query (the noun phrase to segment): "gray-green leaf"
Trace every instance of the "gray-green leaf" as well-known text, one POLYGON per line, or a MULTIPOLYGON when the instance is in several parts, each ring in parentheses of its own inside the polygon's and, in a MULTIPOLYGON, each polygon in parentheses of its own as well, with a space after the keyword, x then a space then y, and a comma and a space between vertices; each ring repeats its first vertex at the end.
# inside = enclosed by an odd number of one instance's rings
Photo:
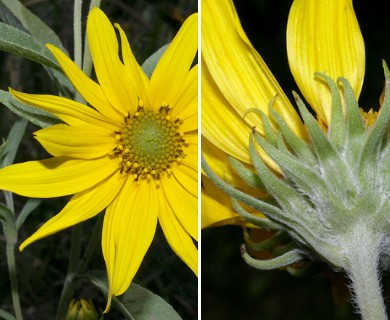
POLYGON ((16 318, 11 314, 4 310, 0 309, 0 318, 6 320, 15 320, 16 318))
POLYGON ((158 63, 162 56, 165 52, 168 47, 169 47, 169 43, 159 49, 146 59, 142 65, 142 68, 148 77, 150 79, 158 63))
MULTIPOLYGON (((173 308, 167 302, 157 295, 137 284, 131 283, 129 289, 122 295, 118 298, 114 297, 113 300, 114 305, 120 310, 127 319, 146 320, 163 320, 167 319, 174 320, 181 320, 181 318, 173 308)), ((88 272, 85 276, 105 294, 108 295, 108 290, 106 272, 96 270, 92 272, 88 272)))
POLYGON ((27 121, 23 119, 24 120, 19 120, 15 122, 10 131, 5 144, 4 143, 4 148, 1 149, 0 158, 0 168, 5 167, 13 163, 18 149, 24 133, 26 127, 27 121))
POLYGON ((61 122, 57 117, 46 111, 30 106, 18 101, 12 97, 10 93, 2 90, 0 90, 0 103, 4 104, 6 107, 15 113, 33 123, 40 127, 47 127, 61 122))
POLYGON ((61 70, 54 58, 50 53, 48 49, 36 40, 30 35, 11 26, 4 23, 0 22, 0 50, 6 51, 29 59, 37 62, 47 66, 54 69, 61 70))
POLYGON ((51 43, 62 49, 62 51, 66 52, 59 38, 56 33, 43 22, 39 17, 34 14, 23 5, 20 1, 16 0, 0 0, 0 4, 4 6, 12 13, 14 17, 13 21, 9 21, 11 15, 8 15, 8 24, 12 24, 13 26, 17 26, 17 24, 21 24, 26 30, 31 33, 35 39, 43 44, 51 43))

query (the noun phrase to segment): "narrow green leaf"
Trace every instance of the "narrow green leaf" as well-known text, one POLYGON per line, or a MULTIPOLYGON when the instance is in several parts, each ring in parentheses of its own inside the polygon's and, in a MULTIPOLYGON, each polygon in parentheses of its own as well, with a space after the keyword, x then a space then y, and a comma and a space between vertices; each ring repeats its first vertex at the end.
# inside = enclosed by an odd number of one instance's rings
MULTIPOLYGON (((14 16, 22 24, 25 29, 29 31, 34 38, 43 44, 50 43, 55 45, 65 52, 66 51, 56 33, 43 22, 39 17, 34 14, 29 10, 18 0, 0 0, 0 1, 14 16)), ((10 24, 9 20, 7 24, 10 24)))
POLYGON ((266 147, 265 151, 268 153, 267 149, 273 150, 274 149, 270 143, 265 140, 256 132, 249 138, 249 151, 251 158, 251 160, 259 176, 262 180, 267 189, 274 197, 278 202, 282 204, 287 208, 292 204, 300 201, 300 197, 298 193, 289 185, 282 179, 276 176, 264 163, 261 158, 258 154, 255 147, 254 140, 263 148, 266 147))
MULTIPOLYGON (((243 118, 249 113, 253 113, 257 115, 261 120, 263 125, 264 135, 265 137, 271 144, 276 145, 276 136, 272 127, 270 120, 264 112, 257 108, 250 108, 244 113, 243 118)), ((270 109, 275 99, 274 97, 269 103, 269 107, 270 109)))
POLYGON ((0 218, 4 221, 9 221, 6 223, 8 223, 13 220, 13 216, 14 218, 12 211, 6 206, 0 203, 0 218))
POLYGON ((280 225, 272 221, 267 218, 261 218, 254 215, 248 212, 242 208, 242 207, 236 199, 232 198, 232 203, 233 207, 238 214, 245 220, 255 225, 267 230, 281 230, 282 228, 280 225))
POLYGON ((299 158, 303 159, 307 162, 313 164, 317 163, 315 157, 308 144, 294 133, 290 128, 283 118, 272 108, 270 108, 270 113, 275 121, 276 121, 278 125, 283 137, 287 143, 289 145, 299 158))
POLYGON ((2 90, 0 90, 0 102, 13 112, 40 127, 47 127, 61 122, 57 117, 46 111, 25 104, 21 102, 14 99, 10 93, 2 90))
MULTIPOLYGON (((181 318, 173 308, 167 302, 157 295, 139 285, 132 283, 127 291, 119 297, 114 297, 113 300, 114 305, 120 310, 127 319, 145 320, 156 319, 156 320, 161 319, 180 320, 181 318)), ((107 278, 105 272, 97 270, 86 273, 85 277, 87 278, 106 294, 108 293, 107 278)))
POLYGON ((38 17, 32 13, 17 0, 0 0, 0 18, 9 25, 29 35, 33 36, 34 40, 38 42, 48 56, 56 65, 55 69, 42 65, 50 77, 56 84, 61 94, 68 97, 73 97, 75 89, 70 82, 58 67, 56 61, 49 51, 45 47, 47 43, 51 43, 57 46, 63 51, 67 53, 66 49, 62 45, 57 35, 38 17))
POLYGON ((250 247, 253 250, 258 252, 266 250, 269 250, 274 248, 285 244, 290 241, 291 241, 291 239, 285 231, 279 231, 274 234, 274 235, 269 237, 262 241, 258 242, 254 242, 250 237, 248 230, 244 229, 244 237, 246 246, 250 247))
POLYGON ((297 104, 308 131, 316 153, 318 162, 323 169, 323 173, 328 181, 348 181, 348 169, 336 147, 328 138, 328 137, 320 127, 316 120, 307 109, 303 102, 297 94, 293 92, 297 104))
POLYGON ((153 74, 154 70, 162 56, 165 52, 168 47, 169 47, 169 43, 159 49, 149 57, 145 60, 141 67, 149 78, 151 78, 152 74, 153 74))
POLYGON ((14 316, 6 311, 1 309, 0 310, 0 318, 6 320, 16 320, 15 316, 14 316))
POLYGON ((16 17, 12 12, 3 2, 3 0, 0 0, 0 20, 7 24, 15 27, 20 30, 25 32, 28 33, 28 31, 23 25, 20 20, 16 18, 16 17))
POLYGON ((316 71, 315 76, 321 78, 319 79, 325 80, 330 89, 331 89, 332 101, 331 118, 329 126, 329 134, 328 134, 330 141, 340 149, 344 145, 346 137, 346 131, 345 118, 343 113, 343 109, 339 90, 335 82, 331 78, 324 74, 316 71))
POLYGON ((365 130, 361 115, 359 109, 358 103, 352 88, 349 82, 344 78, 337 79, 342 83, 344 89, 344 93, 346 105, 347 115, 347 124, 348 136, 349 138, 362 135, 365 130))
POLYGON ((4 23, 0 22, 0 50, 6 51, 29 59, 54 69, 61 70, 54 58, 46 47, 37 41, 30 35, 26 33, 4 23))
POLYGON ((229 162, 240 177, 240 178, 244 180, 245 183, 254 188, 262 189, 266 189, 263 183, 253 170, 252 170, 248 168, 238 160, 232 157, 229 157, 228 160, 229 162))
POLYGON ((21 227, 28 216, 42 201, 41 199, 36 199, 32 198, 28 200, 21 211, 16 220, 16 228, 18 229, 21 227))
POLYGON ((16 242, 17 234, 15 223, 14 215, 12 211, 6 206, 0 203, 0 222, 2 223, 3 227, 4 234, 8 243, 12 243, 16 242))
POLYGON ((237 189, 232 186, 219 177, 210 167, 205 159, 202 154, 201 159, 202 168, 207 175, 216 186, 229 195, 237 200, 246 204, 257 210, 266 214, 276 221, 284 223, 284 216, 283 211, 279 208, 273 205, 260 200, 237 189))
POLYGON ((374 162, 377 157, 379 151, 382 147, 382 141, 384 141, 389 127, 390 117, 390 73, 386 63, 383 60, 383 66, 386 80, 385 85, 385 95, 383 105, 373 126, 362 148, 361 157, 359 164, 359 172, 365 174, 365 171, 360 168, 365 167, 371 170, 373 169, 369 164, 374 162))
POLYGON ((246 250, 245 245, 241 245, 241 254, 245 262, 252 267, 262 270, 269 270, 276 269, 290 265, 293 263, 301 261, 304 258, 301 250, 297 249, 292 250, 282 255, 272 259, 266 260, 259 260, 255 259, 248 254, 246 250))
POLYGON ((24 133, 26 126, 27 122, 24 118, 23 120, 19 120, 15 122, 11 129, 7 138, 7 143, 6 141, 5 147, 0 157, 0 168, 10 165, 14 162, 15 157, 24 133))

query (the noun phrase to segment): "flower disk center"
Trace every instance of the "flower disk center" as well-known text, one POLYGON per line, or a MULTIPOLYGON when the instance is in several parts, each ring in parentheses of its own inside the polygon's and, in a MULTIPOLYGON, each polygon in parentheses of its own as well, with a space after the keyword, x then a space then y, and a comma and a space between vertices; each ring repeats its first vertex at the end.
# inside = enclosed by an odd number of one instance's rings
POLYGON ((178 131, 181 121, 178 119, 172 120, 170 116, 171 110, 168 106, 163 106, 157 111, 149 109, 139 106, 137 112, 133 115, 127 115, 124 119, 123 127, 121 132, 117 132, 117 137, 118 144, 112 152, 120 158, 120 172, 125 173, 132 174, 136 180, 140 179, 149 179, 160 180, 162 174, 166 173, 170 174, 172 164, 177 162, 185 156, 183 149, 186 143, 182 135, 178 131))

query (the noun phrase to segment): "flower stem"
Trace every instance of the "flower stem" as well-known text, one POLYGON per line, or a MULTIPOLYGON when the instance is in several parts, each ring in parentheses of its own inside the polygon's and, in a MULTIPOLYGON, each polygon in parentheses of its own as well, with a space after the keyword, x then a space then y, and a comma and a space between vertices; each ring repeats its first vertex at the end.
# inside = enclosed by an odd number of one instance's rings
POLYGON ((20 301, 19 297, 19 293, 17 277, 15 258, 15 243, 14 241, 10 242, 7 241, 6 250, 7 258, 9 273, 11 289, 12 298, 15 315, 16 319, 18 320, 22 320, 23 318, 22 314, 20 301))
POLYGON ((61 294, 60 301, 58 307, 56 316, 56 320, 62 320, 66 318, 67 313, 71 298, 72 298, 74 290, 74 283, 73 281, 77 273, 78 265, 80 257, 81 247, 82 229, 82 225, 78 224, 73 227, 72 232, 70 258, 67 275, 66 276, 61 294))
MULTIPOLYGON (((75 64, 81 68, 82 68, 82 62, 83 56, 82 52, 83 50, 82 46, 83 42, 82 37, 82 0, 75 0, 74 3, 73 27, 74 41, 74 60, 75 64)), ((75 100, 84 104, 85 104, 85 100, 76 90, 75 95, 75 100)))
POLYGON ((101 237, 102 227, 104 215, 103 213, 100 213, 97 218, 97 220, 91 235, 91 237, 88 243, 82 258, 78 266, 78 272, 77 272, 79 275, 83 274, 86 270, 89 263, 93 255, 98 247, 100 243, 101 237))
POLYGON ((75 0, 74 3, 74 14, 73 21, 74 43, 74 61, 81 69, 82 65, 82 25, 81 21, 82 11, 82 0, 75 0))
POLYGON ((381 237, 367 227, 367 225, 359 225, 353 230, 348 247, 348 273, 352 283, 352 287, 354 295, 354 301, 358 307, 363 320, 386 320, 387 318, 384 302, 381 291, 380 278, 378 267, 380 252, 381 237))

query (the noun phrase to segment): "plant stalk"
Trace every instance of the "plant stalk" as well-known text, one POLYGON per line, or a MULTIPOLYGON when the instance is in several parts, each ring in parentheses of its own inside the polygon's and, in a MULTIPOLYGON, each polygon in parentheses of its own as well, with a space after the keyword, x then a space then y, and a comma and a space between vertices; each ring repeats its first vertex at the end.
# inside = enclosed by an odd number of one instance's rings
POLYGON ((18 282, 17 277, 15 257, 15 241, 9 242, 7 238, 7 241, 6 250, 8 266, 11 289, 11 292, 13 304, 16 320, 22 320, 23 318, 22 314, 20 301, 19 294, 18 282))
POLYGON ((56 320, 62 320, 66 319, 66 317, 69 305, 74 292, 74 279, 77 274, 78 265, 79 263, 81 250, 82 230, 82 225, 77 223, 72 229, 72 231, 70 257, 67 275, 66 276, 61 294, 60 301, 58 307, 56 316, 56 320))
POLYGON ((362 224, 355 227, 349 240, 347 252, 348 265, 347 270, 352 283, 351 285, 354 295, 353 299, 361 314, 363 320, 387 320, 386 310, 382 294, 380 282, 380 275, 378 266, 379 262, 381 241, 382 237, 374 232, 367 224, 362 224))

